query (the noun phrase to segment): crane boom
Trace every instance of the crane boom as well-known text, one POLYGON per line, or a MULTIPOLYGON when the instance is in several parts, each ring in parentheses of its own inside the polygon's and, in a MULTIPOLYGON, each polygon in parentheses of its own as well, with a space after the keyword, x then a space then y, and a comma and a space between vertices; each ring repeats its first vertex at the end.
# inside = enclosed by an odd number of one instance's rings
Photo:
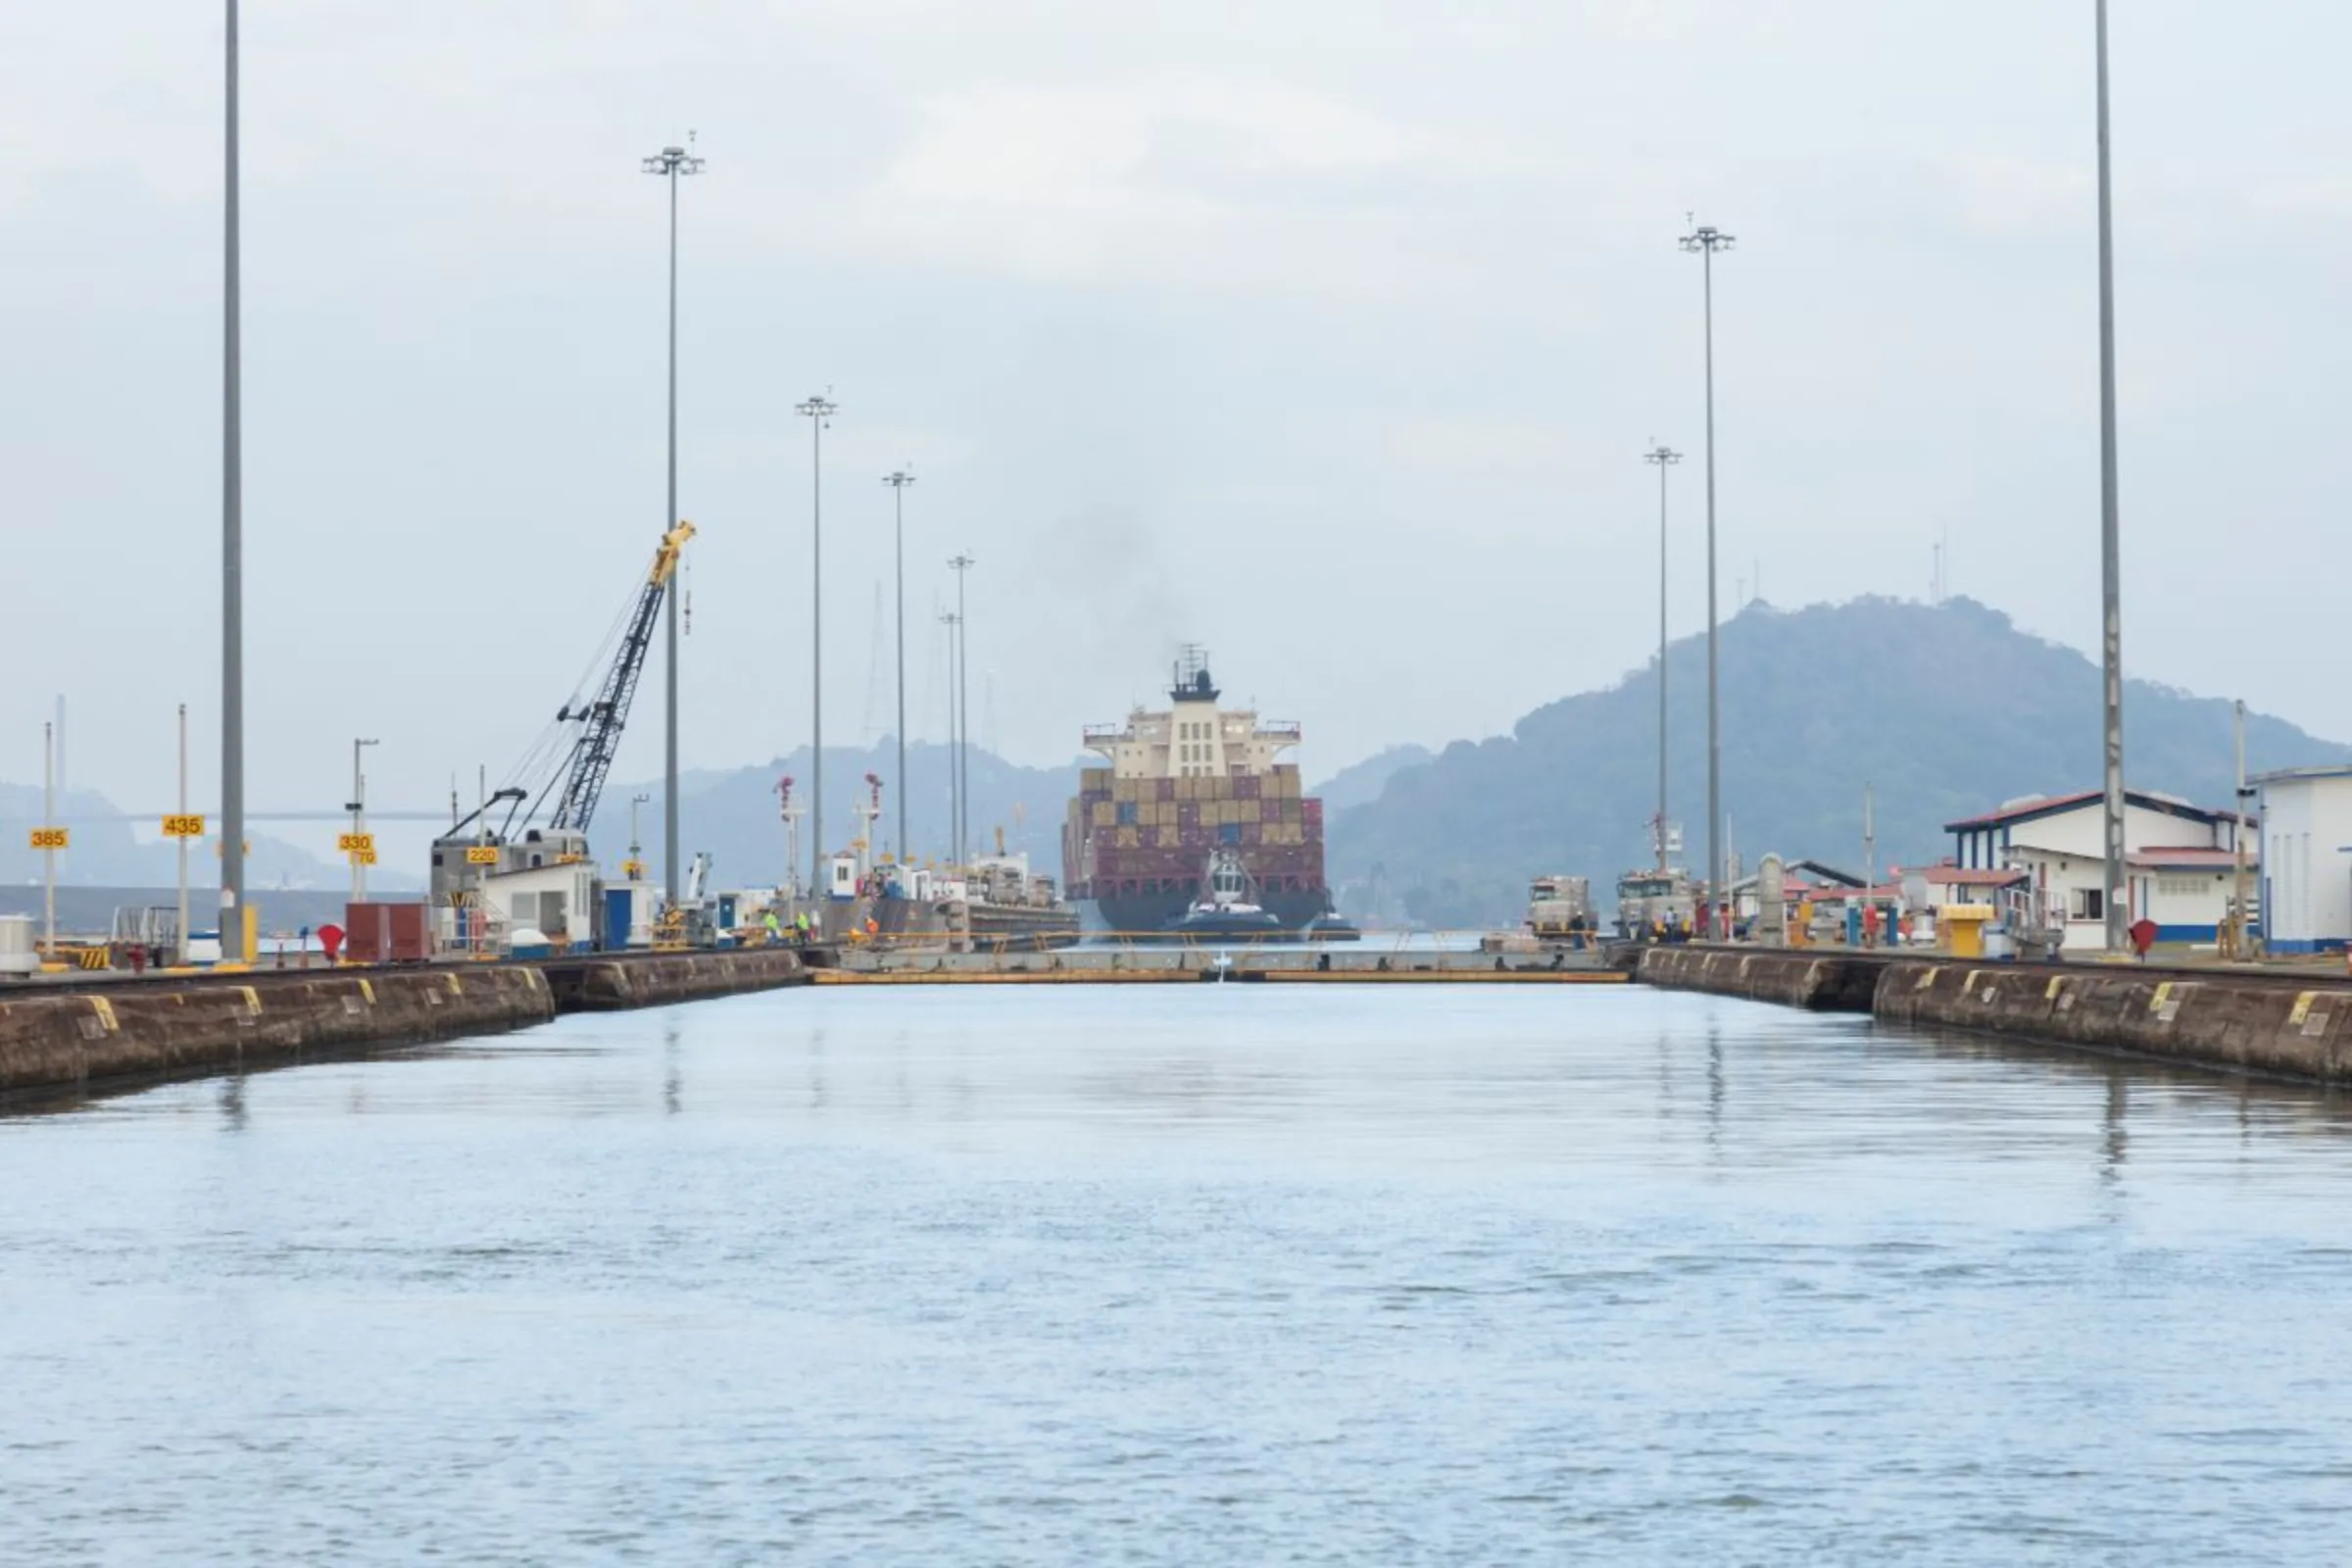
POLYGON ((650 647, 663 596, 676 571, 683 548, 697 531, 692 523, 682 520, 664 534, 614 659, 595 698, 583 710, 562 715, 583 721, 550 826, 585 832, 590 824, 617 750, 650 647))

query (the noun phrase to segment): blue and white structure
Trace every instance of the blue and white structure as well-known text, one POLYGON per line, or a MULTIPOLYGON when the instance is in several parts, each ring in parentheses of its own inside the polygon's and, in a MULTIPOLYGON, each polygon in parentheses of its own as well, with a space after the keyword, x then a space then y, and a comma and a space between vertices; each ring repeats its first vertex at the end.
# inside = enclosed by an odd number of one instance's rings
POLYGON ((2352 765, 2340 764, 2278 770, 2251 779, 2260 804, 2260 894, 2267 947, 2274 954, 2307 954, 2344 950, 2352 941, 2352 765))

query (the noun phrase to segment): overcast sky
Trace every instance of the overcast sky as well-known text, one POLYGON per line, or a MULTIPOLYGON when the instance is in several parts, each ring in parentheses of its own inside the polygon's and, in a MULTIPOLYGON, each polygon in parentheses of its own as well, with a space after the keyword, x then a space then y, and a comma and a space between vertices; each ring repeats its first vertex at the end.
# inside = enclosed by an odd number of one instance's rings
MULTIPOLYGON (((353 734, 377 736, 376 798, 431 806, 479 761, 503 771, 562 702, 641 571, 662 523, 664 193, 638 161, 694 128, 710 169, 683 188, 681 510, 697 523, 683 737, 690 766, 764 760, 808 733, 810 429, 792 405, 829 387, 843 411, 825 440, 827 739, 865 739, 890 519, 882 472, 907 462, 912 728, 940 733, 935 612, 953 551, 970 549, 974 728, 1020 760, 1054 761, 1155 686, 1177 642, 1206 642, 1229 692, 1304 722, 1313 775, 1394 742, 1476 736, 1642 662, 1655 638, 1654 438, 1692 454, 1675 475, 1675 629, 1703 624, 1699 262, 1676 251, 1688 211, 1738 235, 1717 275, 1723 596, 1757 571, 1777 604, 1927 591, 1933 542, 1949 530, 1952 584, 2077 647, 2095 645, 2099 586, 2090 0, 1575 0, 1204 5, 1196 0, 247 0, 244 10, 249 751, 254 808, 341 802, 353 734)), ((38 779, 40 719, 69 694, 72 777, 142 809, 169 798, 173 704, 195 710, 201 805, 218 768, 220 7, 183 0, 9 7, 0 44, 0 444, 9 588, 0 776, 38 779)), ((2344 674, 2322 640, 2352 560, 2340 514, 2351 106, 2339 89, 2352 19, 2337 3, 2123 0, 2116 42, 2127 657, 2135 674, 2251 701, 2331 736, 2352 735, 2344 674)), ((658 666, 615 777, 659 769, 658 666)))

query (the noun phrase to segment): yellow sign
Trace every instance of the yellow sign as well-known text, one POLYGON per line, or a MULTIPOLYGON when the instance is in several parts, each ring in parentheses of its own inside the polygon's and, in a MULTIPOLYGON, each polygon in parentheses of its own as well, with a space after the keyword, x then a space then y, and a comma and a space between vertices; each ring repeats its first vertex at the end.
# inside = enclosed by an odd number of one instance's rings
POLYGON ((351 851, 350 858, 356 864, 364 866, 376 864, 377 858, 373 848, 351 851))
POLYGON ((178 839, 203 838, 206 833, 206 817, 194 814, 171 814, 162 819, 163 836, 178 839))
POLYGON ((476 846, 466 849, 466 860, 467 864, 488 865, 496 865, 500 858, 500 850, 492 846, 476 846))
MULTIPOLYGON (((224 858, 224 840, 214 840, 214 846, 217 858, 224 858)), ((243 845, 243 854, 249 858, 252 853, 251 840, 244 840, 243 845)))
POLYGON ((338 836, 337 846, 338 852, 350 855, 368 854, 371 856, 374 850, 374 842, 371 834, 360 833, 343 833, 338 836))
POLYGON ((37 851, 62 851, 69 848, 70 831, 62 827, 36 827, 30 830, 29 839, 30 848, 37 851))

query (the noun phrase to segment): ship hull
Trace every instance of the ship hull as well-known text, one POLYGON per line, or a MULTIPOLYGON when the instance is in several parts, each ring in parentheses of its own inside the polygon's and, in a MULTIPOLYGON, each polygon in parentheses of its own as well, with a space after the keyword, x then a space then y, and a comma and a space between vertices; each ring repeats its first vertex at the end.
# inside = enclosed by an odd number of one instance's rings
POLYGON ((968 906, 969 932, 974 943, 1002 950, 1038 951, 1074 946, 1081 937, 1078 911, 1065 907, 1047 908, 1017 907, 974 904, 968 906))
MULTIPOLYGON (((1144 941, 1180 941, 1184 939, 1164 929, 1189 911, 1197 895, 1184 890, 1153 894, 1119 895, 1093 900, 1096 921, 1104 932, 1144 941)), ((1327 912, 1327 894, 1320 888, 1258 893, 1254 900, 1281 922, 1282 931, 1263 933, 1268 939, 1287 940, 1298 936, 1309 922, 1327 912)))
MULTIPOLYGON (((1081 939, 1079 911, 1063 904, 1049 907, 1001 906, 974 902, 965 907, 972 943, 998 951, 1037 951, 1073 946, 1081 939)), ((948 944, 952 934, 946 906, 885 897, 858 908, 856 924, 870 910, 883 936, 898 944, 919 947, 948 944)))

